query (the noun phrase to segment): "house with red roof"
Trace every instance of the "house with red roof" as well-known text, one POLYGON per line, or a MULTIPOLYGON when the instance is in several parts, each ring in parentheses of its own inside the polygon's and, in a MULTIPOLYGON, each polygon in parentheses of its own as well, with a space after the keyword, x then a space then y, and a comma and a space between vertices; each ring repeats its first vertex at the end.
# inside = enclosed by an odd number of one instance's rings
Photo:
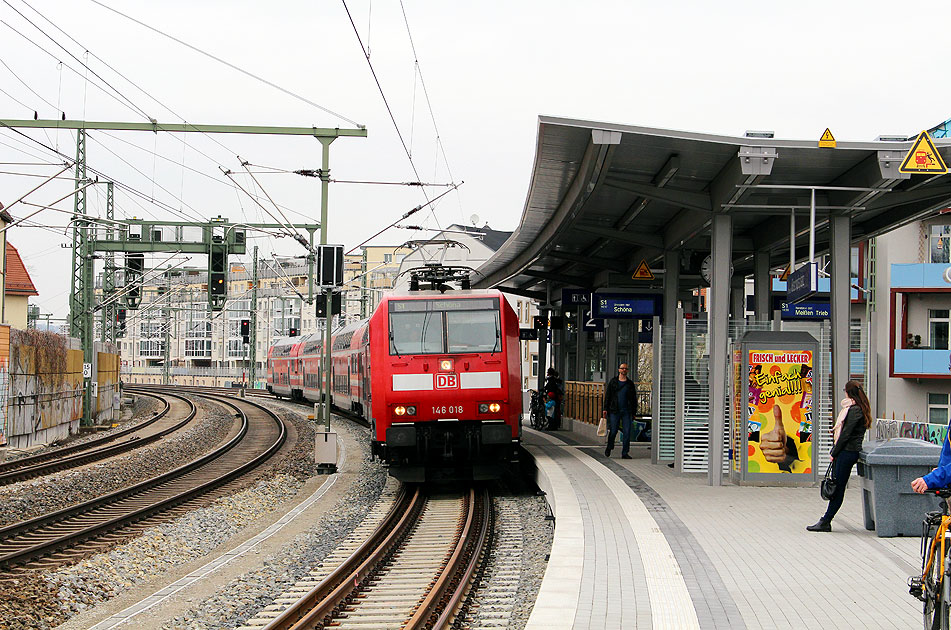
POLYGON ((16 328, 27 329, 27 313, 29 297, 39 295, 25 266, 16 248, 7 240, 5 244, 4 276, 4 299, 2 305, 2 322, 16 328))

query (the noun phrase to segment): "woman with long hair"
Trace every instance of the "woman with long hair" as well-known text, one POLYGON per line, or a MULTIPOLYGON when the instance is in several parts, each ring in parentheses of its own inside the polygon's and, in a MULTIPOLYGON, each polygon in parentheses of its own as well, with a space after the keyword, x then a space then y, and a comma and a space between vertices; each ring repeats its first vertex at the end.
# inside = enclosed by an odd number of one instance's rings
POLYGON ((833 477, 835 481, 836 489, 828 504, 826 512, 816 524, 805 527, 808 531, 819 532, 831 532, 831 522, 842 504, 846 487, 854 466, 858 459, 866 431, 870 428, 872 419, 869 401, 861 385, 853 380, 846 383, 845 388, 846 400, 851 402, 841 428, 831 452, 833 463, 833 477))

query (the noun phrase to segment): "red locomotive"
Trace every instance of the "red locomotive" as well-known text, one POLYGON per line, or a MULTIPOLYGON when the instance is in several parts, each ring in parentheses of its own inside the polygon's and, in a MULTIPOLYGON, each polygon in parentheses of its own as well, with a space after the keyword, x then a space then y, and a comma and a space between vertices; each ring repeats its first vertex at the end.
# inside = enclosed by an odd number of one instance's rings
MULTIPOLYGON (((516 314, 500 292, 492 290, 469 290, 463 280, 463 290, 446 292, 447 284, 430 279, 431 290, 385 295, 370 319, 346 326, 332 336, 332 403, 337 407, 360 415, 371 421, 372 453, 387 463, 391 475, 403 481, 423 481, 437 479, 485 479, 499 477, 509 463, 515 461, 520 440, 521 388, 519 329, 516 314)), ((319 333, 305 337, 282 340, 271 347, 268 358, 268 387, 275 395, 317 401, 321 399, 322 344, 319 333)), ((411 289, 420 286, 415 277, 411 289)))

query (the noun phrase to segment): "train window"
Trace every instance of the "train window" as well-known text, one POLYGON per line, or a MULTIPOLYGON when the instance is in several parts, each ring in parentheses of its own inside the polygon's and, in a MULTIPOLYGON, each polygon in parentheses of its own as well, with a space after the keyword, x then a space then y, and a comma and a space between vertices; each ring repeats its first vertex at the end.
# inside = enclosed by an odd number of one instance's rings
POLYGON ((446 313, 447 325, 448 352, 453 353, 476 352, 493 352, 501 350, 501 336, 499 322, 499 311, 459 311, 446 313))
POLYGON ((501 351, 499 303, 497 298, 478 299, 464 299, 418 300, 390 300, 390 355, 479 352, 501 351))
POLYGON ((390 354, 431 354, 444 352, 443 325, 443 313, 437 312, 404 312, 390 314, 390 354))

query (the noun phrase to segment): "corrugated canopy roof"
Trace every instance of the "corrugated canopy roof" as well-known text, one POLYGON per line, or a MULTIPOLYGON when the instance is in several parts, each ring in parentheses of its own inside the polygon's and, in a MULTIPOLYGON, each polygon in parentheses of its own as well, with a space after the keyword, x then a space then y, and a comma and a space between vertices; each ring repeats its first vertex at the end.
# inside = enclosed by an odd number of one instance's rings
MULTIPOLYGON (((921 218, 951 204, 951 179, 945 176, 903 175, 897 169, 913 142, 839 142, 836 149, 819 148, 816 141, 795 141, 770 138, 730 137, 541 116, 539 120, 536 154, 528 195, 518 229, 480 269, 479 287, 493 287, 535 297, 544 297, 536 285, 550 281, 553 288, 573 286, 591 289, 634 285, 630 277, 642 259, 660 270, 664 251, 681 250, 683 282, 699 276, 697 266, 710 249, 710 225, 714 212, 733 215, 733 263, 737 274, 752 274, 754 251, 769 251, 774 268, 789 260, 789 215, 794 209, 797 216, 797 260, 807 256, 811 186, 826 187, 816 191, 817 220, 816 254, 828 251, 829 215, 850 214, 853 242, 864 240, 921 218)), ((934 140, 946 162, 951 140, 934 140)))

